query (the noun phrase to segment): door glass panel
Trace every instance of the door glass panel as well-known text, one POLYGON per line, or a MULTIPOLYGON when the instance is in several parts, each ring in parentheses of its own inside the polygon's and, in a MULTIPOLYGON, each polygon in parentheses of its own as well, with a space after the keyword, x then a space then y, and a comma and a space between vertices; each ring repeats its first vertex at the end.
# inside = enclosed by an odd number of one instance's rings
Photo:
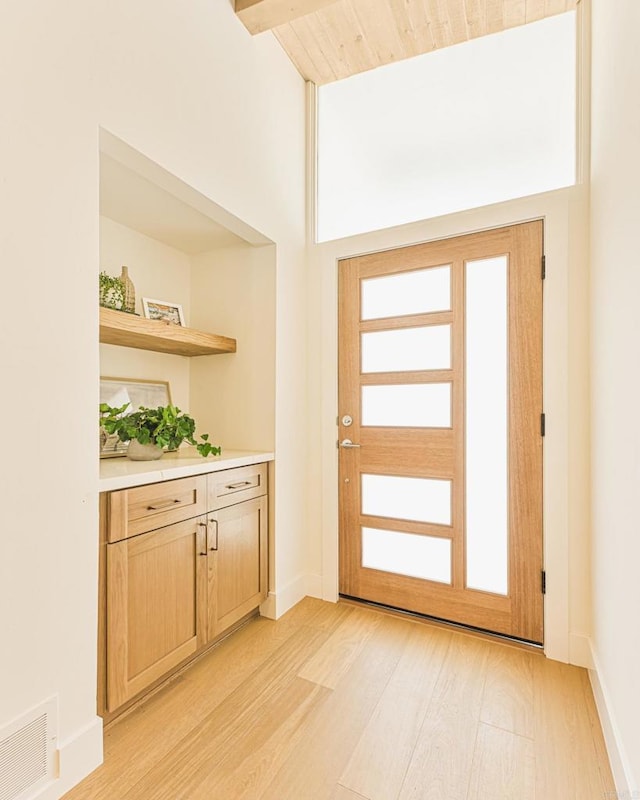
POLYGON ((361 319, 365 320, 422 313, 451 310, 450 266, 438 267, 399 273, 392 275, 361 280, 361 319))
POLYGON ((434 325, 421 327, 363 333, 361 337, 361 347, 362 373, 449 369, 451 365, 451 325, 434 325))
POLYGON ((451 541, 446 539, 399 532, 362 527, 362 567, 444 583, 451 583, 451 541))
POLYGON ((362 398, 361 405, 363 426, 442 428, 451 427, 451 383, 431 383, 426 384, 373 385, 362 387, 362 398))
POLYGON ((447 480, 380 475, 362 474, 362 513, 366 515, 377 516, 446 525, 451 525, 451 482, 447 480))
POLYGON ((494 258, 467 262, 465 279, 466 309, 466 506, 467 587, 505 595, 508 591, 508 415, 508 345, 507 290, 508 264, 506 255, 494 258))

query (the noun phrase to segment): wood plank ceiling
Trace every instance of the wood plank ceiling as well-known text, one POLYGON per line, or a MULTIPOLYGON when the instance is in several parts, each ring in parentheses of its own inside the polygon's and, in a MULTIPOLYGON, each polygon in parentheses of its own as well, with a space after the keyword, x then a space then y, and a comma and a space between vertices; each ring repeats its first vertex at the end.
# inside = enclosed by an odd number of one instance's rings
POLYGON ((342 79, 376 67, 572 10, 580 0, 235 0, 236 13, 253 35, 271 29, 302 76, 319 85, 342 79))

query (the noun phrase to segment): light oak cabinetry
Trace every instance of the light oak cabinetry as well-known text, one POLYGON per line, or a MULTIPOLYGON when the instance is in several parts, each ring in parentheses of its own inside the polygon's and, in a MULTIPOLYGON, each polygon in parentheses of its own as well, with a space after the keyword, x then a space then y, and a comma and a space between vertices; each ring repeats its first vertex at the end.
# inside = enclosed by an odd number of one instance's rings
POLYGON ((107 552, 107 709, 112 712, 192 655, 205 643, 206 625, 200 613, 202 598, 198 596, 206 573, 200 552, 205 552, 206 517, 197 517, 108 545, 107 552))
POLYGON ((100 570, 105 576, 101 604, 106 618, 99 662, 107 681, 98 707, 108 718, 205 648, 258 607, 266 598, 268 589, 267 466, 261 464, 110 492, 102 503, 104 544, 100 552, 107 565, 100 570))
POLYGON ((209 559, 208 586, 208 637, 214 638, 242 618, 266 598, 267 590, 267 507, 266 496, 232 505, 209 515, 209 525, 215 529, 214 549, 209 559))
POLYGON ((212 473, 207 476, 207 505, 212 511, 207 515, 210 537, 208 588, 208 637, 215 637, 239 620, 266 598, 267 586, 267 468, 264 463, 232 470, 212 473))
POLYGON ((108 541, 112 543, 183 520, 207 513, 207 476, 195 476, 181 479, 161 482, 109 493, 109 518, 108 541))
POLYGON ((211 473, 207 476, 207 510, 213 510, 225 507, 257 497, 265 495, 267 491, 267 465, 263 463, 229 470, 211 473))

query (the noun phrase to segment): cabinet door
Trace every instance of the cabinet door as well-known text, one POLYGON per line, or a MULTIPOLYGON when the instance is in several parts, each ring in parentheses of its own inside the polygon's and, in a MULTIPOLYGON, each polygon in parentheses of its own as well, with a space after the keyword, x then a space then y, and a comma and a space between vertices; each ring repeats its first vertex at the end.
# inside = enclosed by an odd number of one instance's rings
POLYGON ((267 500, 264 496, 219 510, 208 515, 208 585, 209 589, 208 640, 212 639, 254 609, 267 597, 267 500))
POLYGON ((204 643, 206 634, 206 517, 200 517, 178 523, 107 546, 107 710, 112 711, 149 686, 195 652, 204 643))

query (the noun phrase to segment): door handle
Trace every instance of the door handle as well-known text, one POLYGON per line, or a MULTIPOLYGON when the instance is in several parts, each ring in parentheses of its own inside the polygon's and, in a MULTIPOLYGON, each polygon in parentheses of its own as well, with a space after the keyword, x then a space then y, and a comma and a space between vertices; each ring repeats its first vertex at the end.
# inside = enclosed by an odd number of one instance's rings
POLYGON ((339 447, 348 449, 351 448, 359 448, 362 446, 359 444, 353 443, 351 440, 347 438, 339 442, 339 447))

